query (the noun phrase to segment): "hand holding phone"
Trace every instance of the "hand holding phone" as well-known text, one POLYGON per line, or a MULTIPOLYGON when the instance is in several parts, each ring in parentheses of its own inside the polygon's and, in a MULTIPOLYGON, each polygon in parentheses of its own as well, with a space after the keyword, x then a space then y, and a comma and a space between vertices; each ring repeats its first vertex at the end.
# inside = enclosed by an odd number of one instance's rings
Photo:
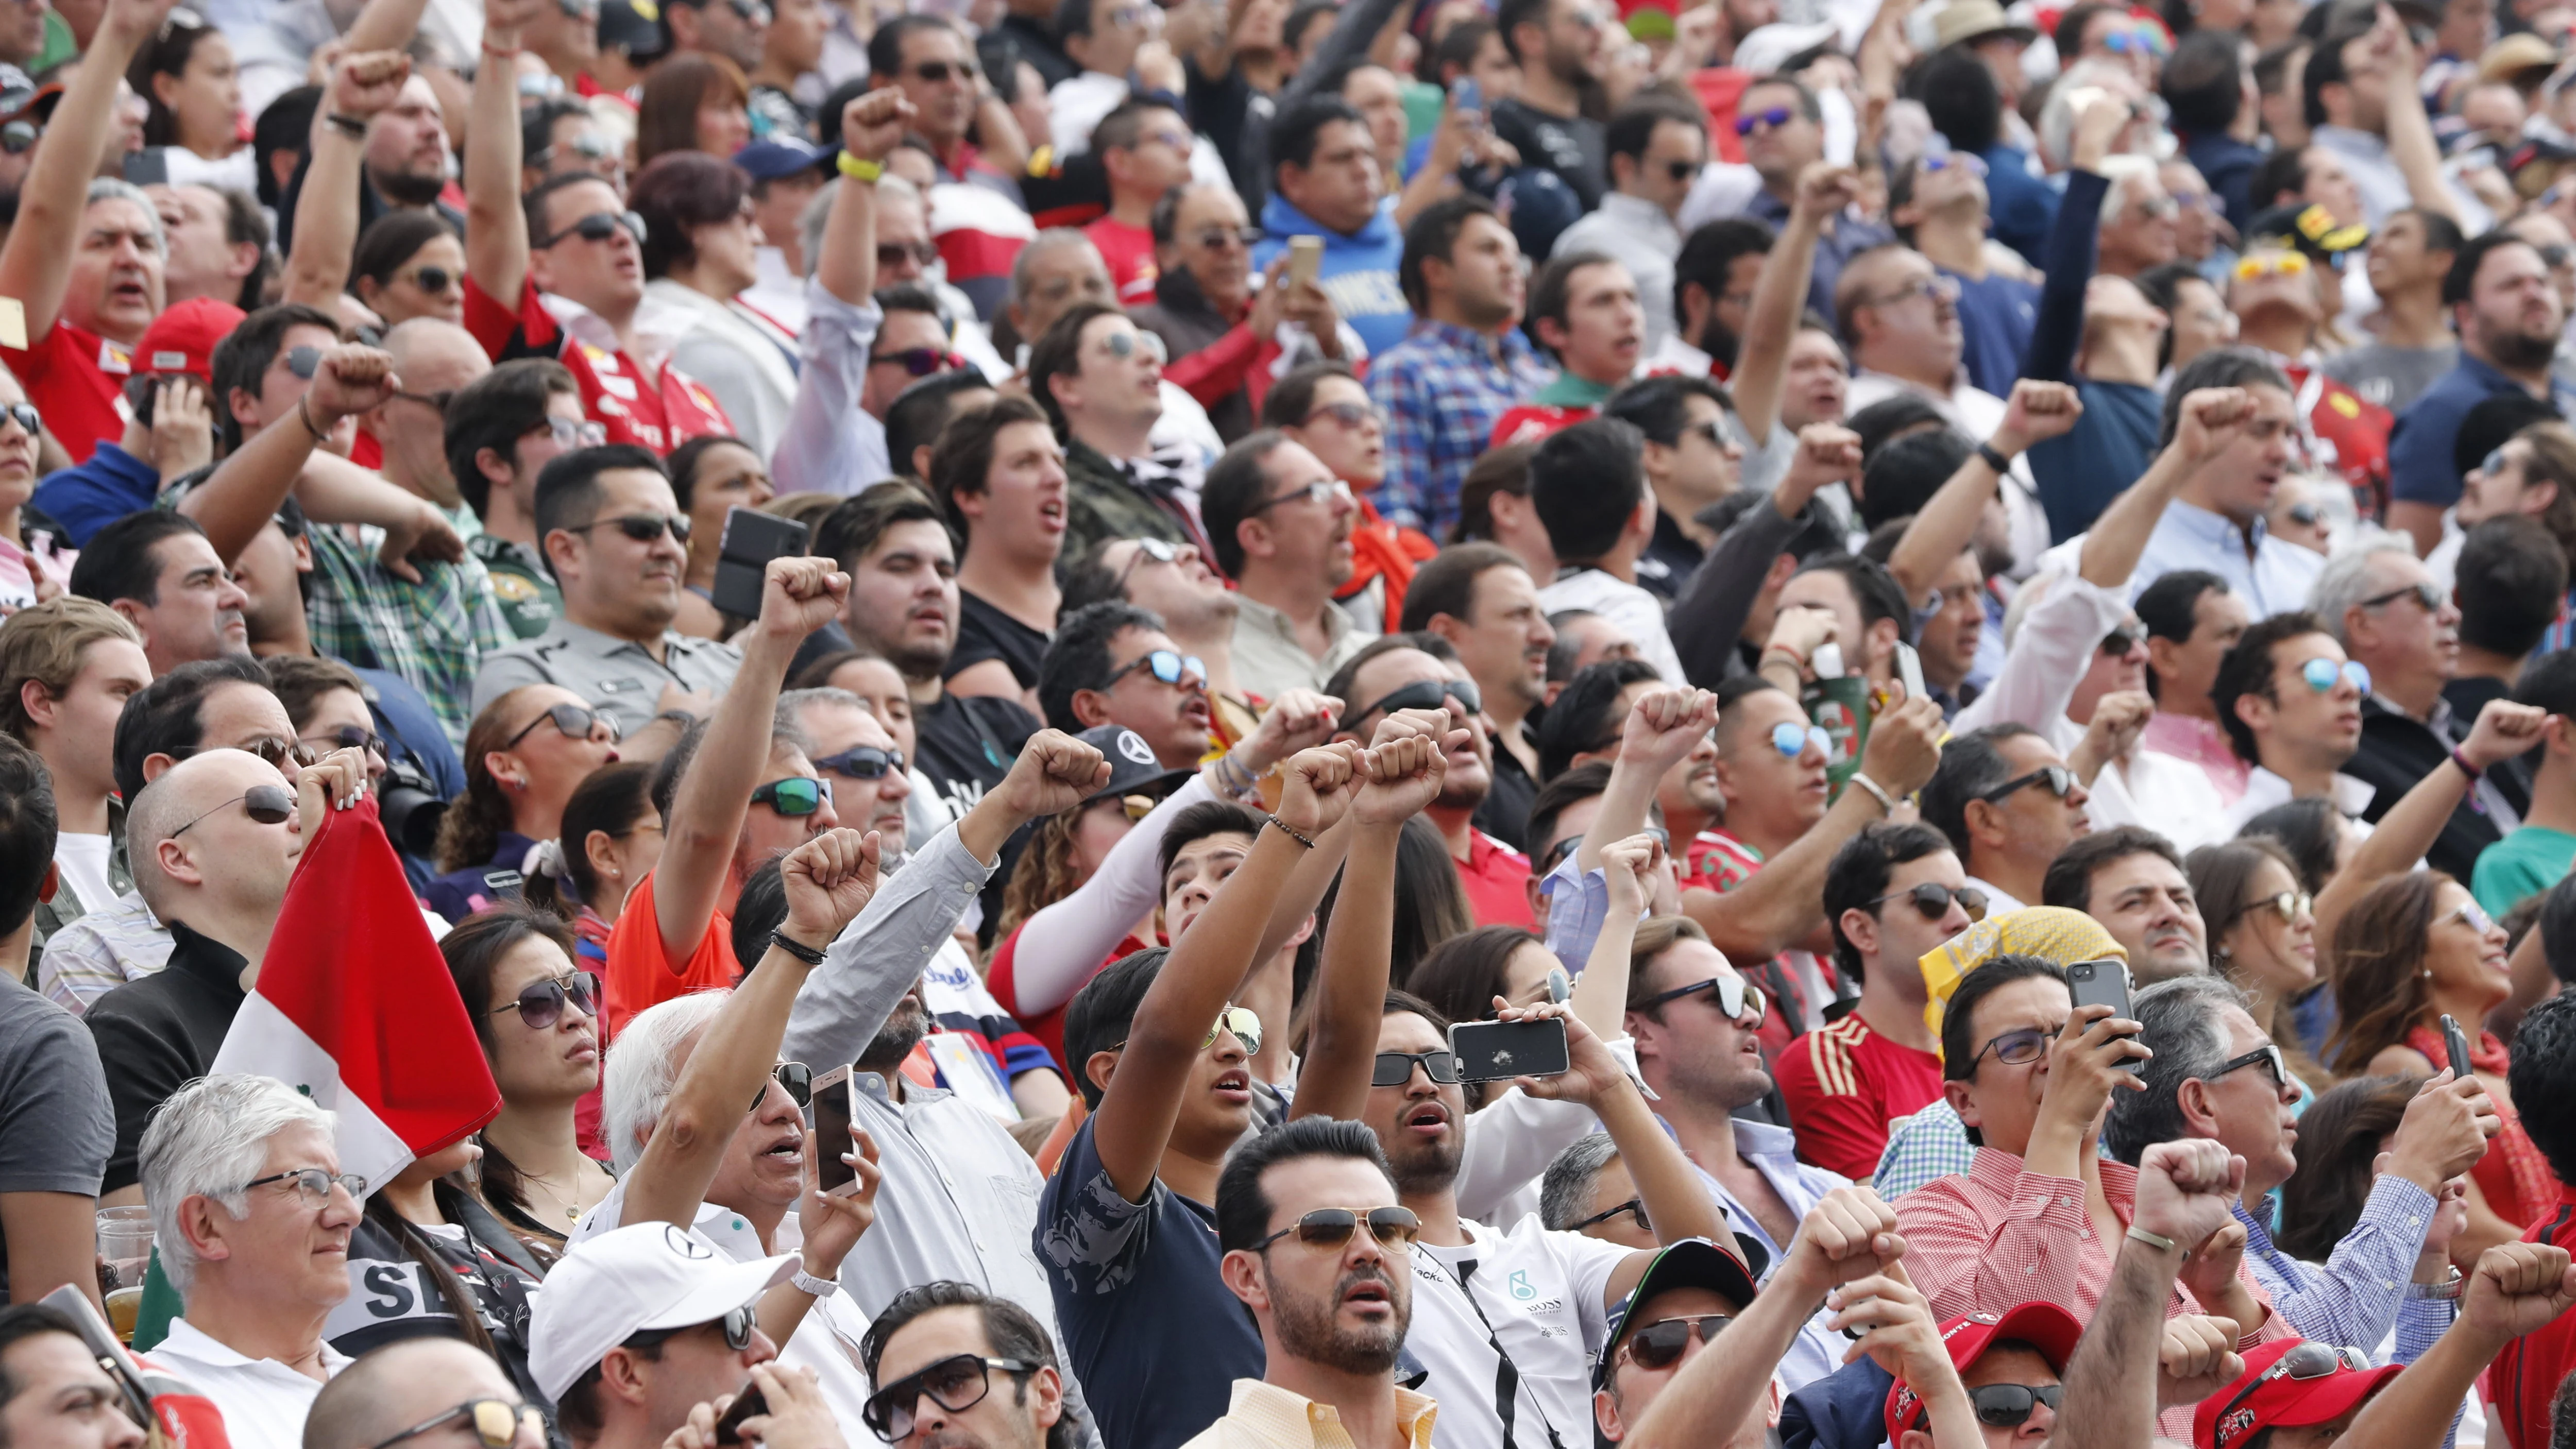
POLYGON ((859 1187, 856 1169, 842 1158, 853 1151, 851 1129, 855 1116, 855 1069, 844 1064, 814 1080, 809 1098, 818 1157, 815 1165, 817 1184, 825 1196, 853 1196, 859 1187))
POLYGON ((1571 1069, 1570 1048, 1565 1023, 1561 1018, 1547 1017, 1533 1020, 1465 1022, 1453 1024, 1449 1033, 1449 1047, 1461 1082, 1506 1081, 1516 1078, 1560 1075, 1571 1069))
MULTIPOLYGON (((2114 1018, 2129 1018, 2131 1014, 2129 973, 2125 964, 2117 959, 2106 958, 2101 960, 2073 963, 2066 968, 2072 1005, 2079 1009, 2092 1005, 2109 1005, 2114 1018)), ((2144 1059, 2130 1058, 2120 1062, 2118 1069, 2135 1074, 2143 1074, 2144 1059)))
POLYGON ((2473 1074, 2469 1045, 2460 1024, 2450 1014, 2444 1013, 2439 1017, 2448 1055, 2448 1065, 2455 1080, 2469 1080, 2473 1074))

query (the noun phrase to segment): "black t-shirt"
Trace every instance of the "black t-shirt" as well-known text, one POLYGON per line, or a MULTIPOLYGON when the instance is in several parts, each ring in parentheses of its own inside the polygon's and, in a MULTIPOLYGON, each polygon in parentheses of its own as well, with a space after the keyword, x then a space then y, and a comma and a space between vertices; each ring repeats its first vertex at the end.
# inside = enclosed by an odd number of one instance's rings
POLYGON ((1602 123, 1579 117, 1565 118, 1535 108, 1515 97, 1491 105, 1491 124, 1496 135, 1516 148, 1524 165, 1543 167, 1556 173, 1577 194, 1585 213, 1597 208, 1606 189, 1605 130, 1602 123))
POLYGON ((1024 689, 1033 689, 1037 683, 1040 661, 1051 639, 1050 633, 1036 630, 972 592, 960 588, 961 610, 956 643, 941 676, 950 680, 967 668, 990 659, 1000 659, 1010 670, 1015 681, 1024 689))
POLYGON ((1530 844, 1526 839, 1530 808, 1539 786, 1498 738, 1492 745, 1492 783, 1488 793, 1473 815, 1472 825, 1516 850, 1530 855, 1530 844))
POLYGON ((936 704, 916 707, 914 718, 919 768, 931 781, 954 817, 962 818, 982 797, 983 792, 1002 781, 1025 741, 1043 725, 1020 704, 1003 698, 958 696, 944 692, 936 704))
POLYGON ((354 1358, 391 1343, 418 1337, 450 1337, 470 1341, 451 1302, 432 1275, 442 1276, 465 1292, 498 1360, 529 1401, 550 1409, 529 1368, 527 1331, 537 1279, 525 1268, 525 1251, 489 1211, 449 1190, 441 1189, 438 1198, 450 1224, 413 1227, 436 1264, 424 1263, 374 1211, 362 1216, 353 1230, 346 1255, 351 1293, 326 1319, 323 1334, 335 1349, 354 1358))
POLYGON ((1257 217, 1267 187, 1263 167, 1267 128, 1276 107, 1275 97, 1252 87, 1238 65, 1217 78, 1204 75, 1194 56, 1183 59, 1191 124, 1214 144, 1249 212, 1257 217))

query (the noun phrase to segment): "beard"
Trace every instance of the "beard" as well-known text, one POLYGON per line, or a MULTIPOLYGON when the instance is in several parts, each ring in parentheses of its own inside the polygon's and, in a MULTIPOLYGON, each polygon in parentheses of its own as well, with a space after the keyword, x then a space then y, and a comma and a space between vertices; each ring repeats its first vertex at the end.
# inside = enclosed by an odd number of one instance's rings
POLYGON ((367 176, 385 200, 397 207, 421 209, 433 206, 445 187, 444 175, 425 175, 408 172, 383 172, 370 169, 367 176))
POLYGON ((1740 336, 1712 313, 1704 325, 1698 346, 1731 372, 1736 364, 1740 347, 1740 336))
POLYGON ((1463 1153, 1463 1138, 1454 1119, 1445 1141, 1434 1143, 1408 1138, 1390 1147, 1388 1154, 1392 1177, 1401 1198, 1433 1197, 1449 1190, 1459 1174, 1463 1153))
POLYGON ((2528 371, 2546 367, 2555 357, 2557 338, 2549 335, 2535 335, 2505 328, 2491 335, 2488 340, 2494 359, 2505 368, 2528 371))
POLYGON ((894 1010, 855 1063, 859 1069, 883 1074, 897 1068, 926 1034, 930 1024, 928 1012, 918 999, 919 987, 917 983, 912 992, 894 1010))
POLYGON ((1329 1296, 1310 1298, 1282 1291, 1273 1281, 1275 1324, 1282 1347, 1291 1357, 1351 1375, 1376 1375, 1392 1370, 1409 1323, 1409 1299, 1402 1296, 1404 1285, 1378 1267, 1351 1270, 1340 1278, 1329 1296), (1362 1328, 1346 1328, 1337 1321, 1337 1305, 1351 1288, 1366 1281, 1386 1285, 1392 1312, 1387 1321, 1362 1328))

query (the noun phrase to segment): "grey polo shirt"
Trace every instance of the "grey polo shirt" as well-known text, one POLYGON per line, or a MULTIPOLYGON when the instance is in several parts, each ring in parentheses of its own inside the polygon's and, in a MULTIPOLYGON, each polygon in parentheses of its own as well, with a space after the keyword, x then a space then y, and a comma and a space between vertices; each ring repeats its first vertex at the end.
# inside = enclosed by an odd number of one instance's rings
POLYGON ((741 664, 741 652, 731 645, 667 632, 663 635, 664 659, 658 661, 642 645, 576 624, 567 617, 558 617, 542 634, 505 649, 485 654, 474 684, 472 707, 476 716, 500 695, 527 684, 548 683, 568 689, 614 720, 622 734, 630 734, 654 717, 664 688, 675 683, 685 691, 720 694, 730 686, 741 664))

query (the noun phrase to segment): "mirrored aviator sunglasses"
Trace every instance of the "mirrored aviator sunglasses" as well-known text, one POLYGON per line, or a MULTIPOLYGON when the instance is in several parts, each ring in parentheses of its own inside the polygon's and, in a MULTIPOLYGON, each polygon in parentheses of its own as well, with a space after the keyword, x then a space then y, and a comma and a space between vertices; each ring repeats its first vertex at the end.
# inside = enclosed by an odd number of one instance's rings
POLYGON ((1349 1242, 1364 1221, 1377 1243, 1389 1248, 1408 1247, 1420 1233, 1420 1221, 1415 1212, 1397 1205, 1370 1209, 1364 1214, 1349 1208, 1325 1208, 1309 1211, 1289 1227, 1273 1232, 1253 1245, 1253 1251, 1264 1251, 1283 1238, 1293 1235, 1304 1245, 1336 1249, 1349 1242))
POLYGON ((2372 692, 2372 677, 2366 665, 2356 660, 2337 661, 2319 656, 2307 661, 2301 666, 2301 676, 2310 688, 2321 694, 2331 692, 2339 681, 2350 683, 2358 693, 2366 697, 2372 692))
POLYGON ((1258 1055, 1263 1038, 1261 1021, 1257 1013, 1247 1007, 1229 1006, 1221 1014, 1200 1043, 1200 1050, 1204 1051, 1215 1043, 1219 1030, 1230 1032, 1236 1039, 1247 1056, 1258 1055))
POLYGON ((1795 759, 1800 757, 1811 744, 1830 759, 1832 752, 1831 736, 1822 726, 1784 721, 1773 727, 1771 738, 1775 748, 1784 758, 1795 759))

